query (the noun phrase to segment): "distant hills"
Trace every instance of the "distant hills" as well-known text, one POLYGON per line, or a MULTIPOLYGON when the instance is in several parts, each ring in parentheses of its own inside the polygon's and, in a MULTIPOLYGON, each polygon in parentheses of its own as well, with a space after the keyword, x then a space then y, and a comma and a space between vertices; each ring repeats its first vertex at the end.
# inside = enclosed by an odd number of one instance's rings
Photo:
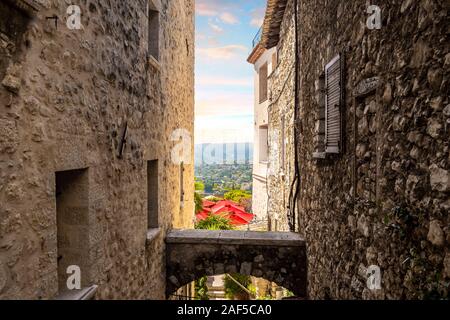
POLYGON ((253 162, 253 143, 227 143, 223 144, 195 144, 195 165, 199 166, 207 164, 244 164, 253 162))

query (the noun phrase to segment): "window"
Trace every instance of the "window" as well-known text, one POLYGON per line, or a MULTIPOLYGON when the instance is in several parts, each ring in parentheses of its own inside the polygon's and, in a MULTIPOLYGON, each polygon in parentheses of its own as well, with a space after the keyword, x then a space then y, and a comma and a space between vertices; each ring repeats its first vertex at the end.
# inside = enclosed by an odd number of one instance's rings
POLYGON ((325 153, 340 153, 341 133, 341 115, 342 93, 342 86, 341 59, 339 54, 325 67, 325 84, 326 88, 325 105, 325 153))
POLYGON ((89 280, 91 264, 89 257, 90 244, 89 243, 89 192, 88 169, 56 172, 56 195, 57 245, 57 266, 59 294, 62 294, 68 290, 67 285, 68 276, 67 271, 68 266, 79 266, 81 273, 81 286, 85 288, 89 285, 89 280))
POLYGON ((259 129, 259 161, 262 162, 267 162, 268 160, 268 127, 266 126, 261 126, 259 129))
POLYGON ((159 44, 160 22, 160 17, 159 10, 152 0, 150 0, 149 4, 148 17, 148 29, 149 27, 148 34, 149 38, 148 39, 148 52, 149 56, 154 58, 155 60, 159 61, 159 44))
POLYGON ((318 106, 315 121, 315 136, 314 140, 316 153, 314 151, 313 158, 325 158, 327 154, 336 154, 341 152, 342 144, 342 122, 341 115, 343 104, 343 82, 342 59, 339 54, 326 66, 324 72, 316 83, 316 98, 318 106))
POLYGON ((158 172, 159 162, 158 160, 147 161, 147 185, 148 219, 148 229, 154 229, 159 227, 159 180, 159 176, 158 172))
POLYGON ((273 73, 277 67, 278 63, 277 57, 277 53, 275 51, 272 55, 272 70, 271 72, 273 73))
MULTIPOLYGON (((0 37, 2 44, 0 47, 0 79, 3 79, 6 73, 6 70, 11 60, 23 46, 24 36, 23 36, 27 29, 28 24, 30 20, 29 16, 27 16, 27 12, 17 6, 18 4, 13 1, 0 1, 0 37)), ((28 7, 27 2, 23 2, 23 7, 28 7)))
POLYGON ((259 103, 262 103, 266 101, 268 97, 268 65, 266 62, 259 70, 259 103))
POLYGON ((323 73, 319 78, 319 80, 315 82, 316 89, 315 87, 316 93, 316 102, 318 105, 317 111, 315 117, 315 134, 314 139, 315 151, 313 154, 313 158, 325 158, 325 97, 326 93, 325 84, 325 76, 323 73))

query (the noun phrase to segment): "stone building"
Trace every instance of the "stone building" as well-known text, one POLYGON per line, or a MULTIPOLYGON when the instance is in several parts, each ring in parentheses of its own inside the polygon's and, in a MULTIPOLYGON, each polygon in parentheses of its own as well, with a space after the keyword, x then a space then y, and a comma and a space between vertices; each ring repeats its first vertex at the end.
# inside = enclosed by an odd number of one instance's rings
MULTIPOLYGON (((269 157, 268 180, 268 208, 270 223, 270 229, 276 231, 290 231, 288 219, 290 209, 294 209, 290 203, 293 199, 295 166, 294 151, 294 112, 295 74, 295 26, 293 1, 287 1, 279 30, 279 40, 276 44, 267 42, 269 47, 273 46, 277 53, 277 65, 269 78, 269 96, 270 102, 268 110, 269 126, 269 157)), ((273 23, 272 15, 277 11, 269 2, 264 28, 268 31, 273 23)))
POLYGON ((272 21, 272 16, 276 11, 272 3, 268 2, 264 23, 254 40, 254 48, 247 61, 254 64, 255 70, 255 136, 254 140, 255 152, 254 156, 253 195, 253 212, 268 221, 269 230, 278 231, 289 231, 287 216, 289 209, 289 200, 294 177, 294 141, 293 136, 294 112, 294 84, 295 74, 294 69, 295 43, 294 38, 295 34, 293 8, 292 4, 287 4, 286 12, 278 30, 280 42, 268 44, 268 34, 272 21))
POLYGON ((260 40, 261 30, 253 41, 253 48, 252 52, 248 58, 248 62, 254 65, 255 72, 254 75, 254 113, 253 172, 252 205, 252 212, 255 216, 255 220, 263 223, 268 220, 268 206, 267 177, 269 162, 269 143, 268 139, 269 129, 268 111, 269 101, 269 75, 274 71, 276 64, 276 50, 273 48, 269 50, 260 45, 260 40))
POLYGON ((51 299, 65 293, 68 265, 80 266, 82 288, 98 285, 96 299, 165 299, 165 233, 172 228, 192 227, 193 214, 193 150, 192 143, 194 100, 194 0, 105 1, 75 1, 76 6, 67 6, 64 1, 44 0, 1 0, 0 6, 0 299, 51 299))
MULTIPOLYGON (((448 297, 448 282, 450 278, 450 198, 449 135, 450 115, 449 86, 450 44, 448 37, 449 24, 448 19, 449 2, 441 0, 398 1, 270 0, 268 5, 276 8, 266 19, 272 21, 262 37, 265 48, 282 42, 286 36, 279 32, 289 15, 287 7, 298 4, 296 45, 299 58, 297 72, 298 99, 292 102, 296 107, 296 132, 299 173, 298 212, 298 229, 307 241, 308 273, 308 292, 310 298, 353 299, 403 299, 448 297)), ((279 57, 279 65, 283 65, 283 56, 279 57)))

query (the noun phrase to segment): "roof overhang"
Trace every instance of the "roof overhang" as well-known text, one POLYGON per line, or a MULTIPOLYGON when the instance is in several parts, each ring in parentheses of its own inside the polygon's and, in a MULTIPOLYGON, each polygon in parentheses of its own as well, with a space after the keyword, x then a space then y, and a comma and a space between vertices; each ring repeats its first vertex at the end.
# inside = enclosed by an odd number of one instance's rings
POLYGON ((262 28, 262 33, 260 42, 254 47, 252 51, 247 60, 250 63, 254 64, 259 59, 266 49, 272 48, 278 44, 280 37, 280 32, 281 26, 286 8, 288 0, 267 0, 267 6, 264 21, 262 28))
POLYGON ((269 49, 277 45, 279 41, 280 37, 280 32, 281 26, 286 8, 288 0, 268 0, 266 12, 263 25, 262 30, 261 44, 264 48, 269 49))
POLYGON ((266 50, 261 44, 261 42, 254 47, 250 55, 247 60, 250 63, 254 65, 266 50))

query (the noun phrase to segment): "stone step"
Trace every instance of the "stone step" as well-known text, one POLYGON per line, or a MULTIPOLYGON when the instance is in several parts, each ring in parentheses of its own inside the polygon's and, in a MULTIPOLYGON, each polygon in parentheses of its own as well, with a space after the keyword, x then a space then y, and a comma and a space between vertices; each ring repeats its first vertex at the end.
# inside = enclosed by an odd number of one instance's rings
POLYGON ((211 287, 207 286, 208 290, 213 291, 225 291, 225 287, 224 286, 216 287, 211 287))

